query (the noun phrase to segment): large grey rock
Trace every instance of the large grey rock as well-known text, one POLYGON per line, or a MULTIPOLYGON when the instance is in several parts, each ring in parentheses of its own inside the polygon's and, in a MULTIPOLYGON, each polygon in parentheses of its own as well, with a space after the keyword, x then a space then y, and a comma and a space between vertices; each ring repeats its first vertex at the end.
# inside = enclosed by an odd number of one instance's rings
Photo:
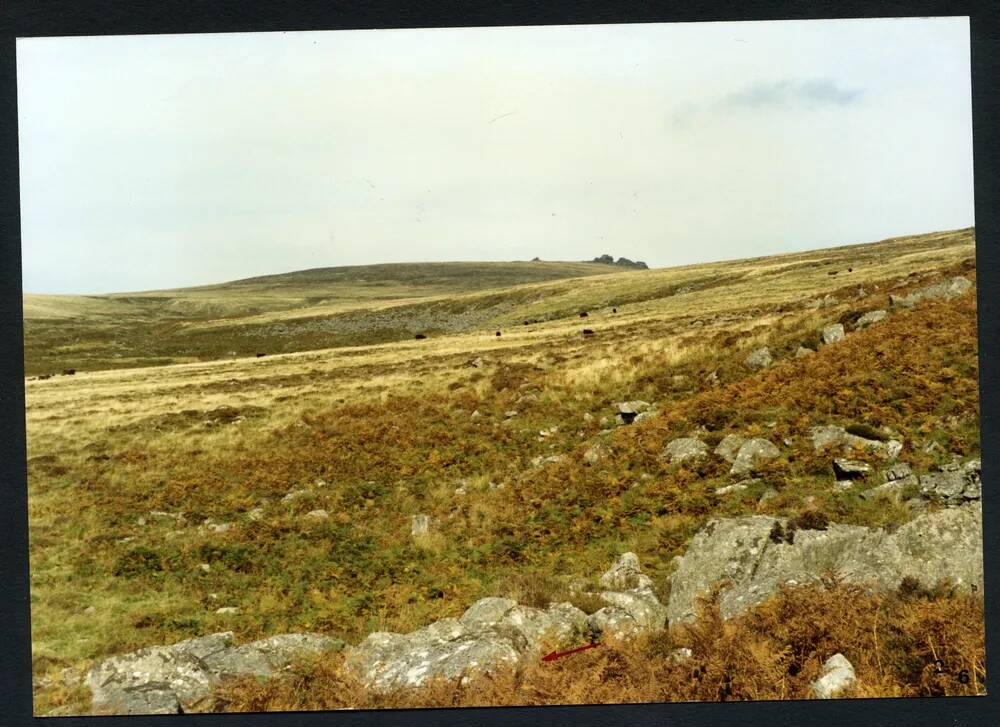
POLYGON ((964 277, 956 276, 946 281, 914 291, 907 295, 890 295, 890 304, 905 307, 910 307, 924 300, 940 298, 950 299, 961 295, 972 288, 972 282, 964 277))
POLYGON ((842 340, 845 336, 845 330, 843 325, 839 323, 836 323, 825 326, 822 330, 821 336, 823 343, 828 345, 842 340))
POLYGON ((149 647, 129 653, 108 658, 93 666, 86 675, 85 682, 92 692, 92 707, 96 713, 125 714, 142 714, 173 713, 189 707, 205 697, 219 680, 203 660, 231 646, 233 638, 231 631, 188 640, 169 646, 149 647))
POLYGON ((407 634, 376 632, 368 635, 359 645, 348 650, 344 665, 345 669, 357 676, 367 688, 380 692, 420 686, 435 678, 457 679, 478 670, 489 671, 504 665, 516 665, 525 644, 515 644, 509 633, 467 627, 459 619, 442 619, 420 630, 407 634))
POLYGON ((203 660, 207 667, 220 679, 246 675, 269 677, 291 665, 295 660, 306 655, 337 651, 344 647, 343 641, 318 634, 306 633, 292 633, 278 635, 213 653, 203 660))
POLYGON ((869 326, 884 320, 887 316, 887 312, 881 309, 877 309, 866 313, 859 317, 855 324, 857 329, 863 329, 869 326))
POLYGON ((747 474, 760 465, 781 455, 778 447, 768 440, 760 438, 754 438, 743 443, 734 460, 729 474, 738 475, 747 474))
POLYGON ((83 680, 91 690, 93 711, 100 714, 162 714, 198 710, 216 685, 227 679, 248 675, 267 677, 286 667, 302 655, 340 649, 344 642, 315 634, 284 634, 238 646, 234 645, 232 632, 223 632, 180 642, 169 646, 148 647, 131 653, 110 657, 93 666, 83 680))
POLYGON ((765 346, 757 349, 750 353, 745 360, 745 364, 752 369, 761 369, 770 366, 773 361, 769 348, 765 346))
POLYGON ((537 655, 541 648, 557 647, 578 642, 587 628, 587 615, 569 603, 554 604, 545 610, 519 605, 510 599, 491 597, 475 602, 459 619, 445 618, 408 634, 381 632, 371 634, 357 646, 348 650, 344 667, 359 677, 368 688, 383 692, 401 688, 418 687, 433 679, 459 679, 476 672, 491 672, 505 665, 515 665, 525 657, 537 655))
POLYGON ((729 434, 722 439, 714 451, 720 457, 731 463, 735 461, 737 455, 740 449, 746 441, 746 438, 735 434, 729 434))
POLYGON ((667 444, 662 455, 666 459, 672 464, 680 463, 685 461, 702 459, 708 456, 708 448, 706 444, 699 439, 691 437, 685 437, 672 440, 667 444))
POLYGON ((811 685, 813 693, 818 699, 829 699, 835 697, 856 683, 856 675, 852 664, 842 654, 838 653, 828 659, 825 663, 820 677, 811 685))
POLYGON ((906 575, 929 587, 945 579, 962 588, 982 587, 982 516, 977 503, 920 515, 891 534, 883 530, 833 523, 825 530, 795 530, 792 544, 769 536, 776 524, 786 527, 786 519, 762 516, 712 520, 694 537, 673 576, 667 609, 670 626, 695 618, 698 597, 708 594, 717 583, 724 580, 719 604, 722 617, 729 618, 764 601, 783 584, 801 584, 818 581, 826 572, 836 573, 849 582, 864 583, 880 590, 895 589, 906 575))
POLYGON ((828 449, 845 454, 849 454, 855 451, 874 453, 885 459, 895 459, 902 449, 902 443, 895 440, 883 441, 868 439, 849 433, 842 427, 834 425, 813 426, 809 431, 816 452, 828 449))

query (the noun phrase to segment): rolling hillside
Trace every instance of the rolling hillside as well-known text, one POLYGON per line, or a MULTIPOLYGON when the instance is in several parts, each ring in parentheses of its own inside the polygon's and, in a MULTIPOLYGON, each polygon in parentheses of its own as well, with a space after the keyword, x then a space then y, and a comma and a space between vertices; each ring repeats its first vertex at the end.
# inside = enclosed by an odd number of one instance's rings
MULTIPOLYGON (((243 641, 296 631, 315 631, 355 645, 373 631, 406 632, 461 613, 477 599, 497 595, 539 607, 566 600, 593 609, 568 587, 575 578, 591 581, 626 550, 635 553, 664 602, 680 557, 709 519, 763 515, 895 530, 919 512, 901 499, 862 499, 854 489, 836 489, 828 455, 813 448, 811 426, 852 427, 901 442, 900 460, 922 475, 979 453, 974 230, 958 230, 790 255, 636 272, 587 265, 520 264, 490 273, 497 286, 483 291, 469 276, 479 267, 394 266, 363 282, 351 272, 307 272, 183 291, 27 301, 27 408, 33 661, 36 711, 85 711, 91 692, 62 674, 114 654, 227 630, 243 641), (696 437, 712 452, 729 435, 772 441, 780 452, 740 484, 720 457, 677 463, 662 456, 667 442, 696 437), (908 307, 893 300, 959 276, 967 280, 961 293, 908 307), (629 426, 615 421, 619 402, 646 402, 649 415, 629 426), (748 354, 766 345, 774 362, 762 369, 747 365, 748 354), (848 332, 840 341, 821 345, 822 329, 838 322, 848 332), (410 531, 417 514, 432 524, 424 537, 410 531), (886 310, 881 322, 864 328, 860 315, 886 310), (35 378, 62 367, 78 367, 76 375, 35 378)), ((670 648, 692 644, 677 634, 634 652, 596 649, 579 658, 589 672, 561 666, 521 692, 516 684, 381 700, 336 682, 341 656, 297 675, 291 687, 243 685, 223 701, 234 709, 387 706, 587 701, 597 680, 627 699, 714 699, 732 674, 744 699, 803 698, 832 647, 846 650, 869 697, 975 693, 975 684, 929 681, 928 638, 950 667, 984 678, 981 602, 919 593, 893 606, 850 590, 820 591, 791 599, 792 610, 749 615, 737 632, 705 621, 688 672, 672 667, 670 648), (760 617, 785 625, 772 641, 760 617), (689 676, 695 666, 711 675, 702 684, 689 676), (893 618, 904 625, 885 636, 893 618)), ((886 463, 860 452, 875 478, 886 463)), ((924 514, 944 506, 923 502, 924 514)))

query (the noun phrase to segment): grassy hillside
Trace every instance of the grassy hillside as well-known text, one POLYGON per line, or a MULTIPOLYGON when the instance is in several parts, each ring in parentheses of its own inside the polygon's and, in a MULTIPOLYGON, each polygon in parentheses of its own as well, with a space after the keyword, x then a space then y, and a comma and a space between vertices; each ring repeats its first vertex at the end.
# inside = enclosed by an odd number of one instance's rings
POLYGON ((407 341, 419 333, 434 337, 464 334, 555 332, 576 324, 581 310, 608 316, 611 308, 620 308, 617 320, 637 322, 648 319, 677 321, 731 312, 735 295, 745 310, 799 304, 804 299, 879 278, 934 268, 972 250, 972 232, 964 230, 803 253, 647 271, 625 270, 595 263, 464 263, 389 265, 305 271, 200 288, 105 296, 25 296, 25 375, 58 373, 67 367, 83 371, 250 357, 258 353, 272 354, 407 341))
MULTIPOLYGON (((267 356, 82 373, 26 382, 34 667, 39 677, 113 653, 226 629, 245 639, 289 631, 316 630, 354 641, 373 630, 408 630, 461 611, 482 595, 508 595, 528 604, 569 597, 566 584, 574 577, 592 578, 623 550, 635 551, 665 598, 674 558, 708 517, 754 513, 798 515, 808 499, 831 520, 893 527, 912 516, 903 504, 866 501, 831 488, 829 461, 815 455, 806 432, 814 423, 887 427, 906 442, 902 458, 918 470, 979 452, 976 292, 895 311, 884 321, 801 360, 792 356, 799 345, 815 345, 821 325, 888 306, 888 297, 959 274, 975 280, 974 235, 966 230, 807 253, 664 270, 619 273, 376 302, 372 283, 364 315, 398 321, 435 316, 440 325, 426 341, 400 340, 267 356), (747 491, 722 498, 714 490, 732 480, 716 459, 670 466, 658 456, 668 440, 694 431, 712 446, 730 432, 782 441, 782 453, 747 491), (639 425, 611 428, 615 402, 631 399, 657 402, 659 414, 639 425), (757 373, 743 365, 748 351, 767 343, 778 363, 757 373), (413 539, 408 523, 419 512, 435 521, 430 537, 413 539), (606 453, 597 466, 587 466, 582 453, 599 442, 606 453), (453 323, 484 309, 490 326, 453 323), (327 521, 310 521, 304 514, 319 507, 331 513, 327 521), (235 606, 238 614, 217 615, 219 606, 235 606), (767 487, 779 494, 758 506, 767 487)), ((320 345, 303 331, 314 315, 276 306, 240 317, 178 322, 171 341, 285 327, 291 342, 320 345)), ((86 692, 55 686, 36 695, 38 708, 86 704, 86 692)), ((352 303, 324 302, 337 322, 359 314, 352 303)), ((26 347, 43 355, 30 327, 26 347)), ((94 306, 136 305, 112 297, 94 306)))
POLYGON ((418 263, 324 268, 254 278, 195 288, 88 296, 24 295, 25 365, 27 375, 57 373, 66 368, 93 370, 142 366, 336 346, 374 343, 409 338, 430 324, 420 321, 421 301, 434 301, 462 295, 556 280, 606 274, 620 270, 608 265, 566 262, 515 262, 507 263, 418 263), (406 301, 405 314, 389 326, 375 321, 381 308, 398 307, 406 301), (299 320, 299 329, 288 331, 279 327, 286 318, 299 320), (320 322, 320 328, 303 328, 300 321, 320 322))

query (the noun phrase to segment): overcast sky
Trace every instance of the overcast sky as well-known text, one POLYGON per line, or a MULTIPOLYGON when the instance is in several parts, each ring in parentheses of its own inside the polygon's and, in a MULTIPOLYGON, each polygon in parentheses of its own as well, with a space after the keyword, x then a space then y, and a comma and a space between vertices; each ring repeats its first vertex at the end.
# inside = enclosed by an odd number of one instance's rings
POLYGON ((534 27, 28 39, 17 43, 23 267, 25 292, 92 293, 188 286, 313 267, 405 261, 545 259, 582 260, 607 252, 659 267, 816 248, 974 224, 968 22, 964 18, 534 27))

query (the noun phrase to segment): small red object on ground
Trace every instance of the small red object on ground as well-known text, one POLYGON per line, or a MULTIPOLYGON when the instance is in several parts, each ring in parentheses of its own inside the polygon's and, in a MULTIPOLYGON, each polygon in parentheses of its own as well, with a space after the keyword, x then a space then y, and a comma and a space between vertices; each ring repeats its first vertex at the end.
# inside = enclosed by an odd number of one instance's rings
POLYGON ((542 657, 542 661, 548 662, 556 659, 562 657, 583 651, 600 646, 600 643, 595 642, 588 644, 563 652, 558 652, 554 651, 542 657))

